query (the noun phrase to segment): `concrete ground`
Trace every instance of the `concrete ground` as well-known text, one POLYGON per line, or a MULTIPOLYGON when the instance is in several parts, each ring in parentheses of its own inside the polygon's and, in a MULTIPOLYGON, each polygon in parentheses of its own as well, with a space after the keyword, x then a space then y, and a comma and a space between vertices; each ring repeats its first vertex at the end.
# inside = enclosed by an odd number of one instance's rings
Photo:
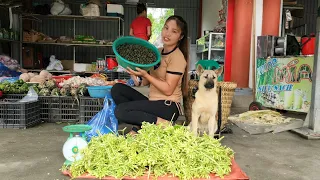
MULTIPOLYGON (((225 145, 232 148, 235 152, 235 159, 245 173, 249 176, 251 180, 319 180, 318 168, 320 167, 320 142, 315 140, 306 140, 291 132, 287 132, 276 134, 250 135, 244 131, 233 125, 229 127, 233 130, 233 134, 226 134, 222 142, 225 145)), ((53 124, 48 123, 24 130, 0 129, 0 179, 7 180, 57 180, 70 179, 62 175, 59 170, 64 162, 64 158, 62 152, 62 147, 68 136, 68 134, 62 131, 62 127, 68 124, 53 124)), ((240 113, 247 110, 252 100, 252 94, 240 94, 236 95, 233 101, 232 114, 240 113)), ((146 89, 142 94, 147 94, 146 89)), ((303 119, 303 116, 298 117, 303 119)))
MULTIPOLYGON (((236 152, 235 159, 242 169, 253 180, 314 180, 319 179, 318 169, 320 165, 320 141, 306 140, 290 132, 286 132, 274 135, 270 134, 258 135, 252 136, 245 132, 235 126, 231 125, 231 129, 233 130, 233 134, 226 134, 222 143, 232 148, 236 152)), ((8 180, 61 180, 70 178, 61 175, 59 169, 63 165, 64 159, 62 153, 62 147, 68 136, 68 134, 62 131, 62 127, 67 124, 51 124, 47 123, 25 130, 0 129, 0 171, 1 179, 8 180)))

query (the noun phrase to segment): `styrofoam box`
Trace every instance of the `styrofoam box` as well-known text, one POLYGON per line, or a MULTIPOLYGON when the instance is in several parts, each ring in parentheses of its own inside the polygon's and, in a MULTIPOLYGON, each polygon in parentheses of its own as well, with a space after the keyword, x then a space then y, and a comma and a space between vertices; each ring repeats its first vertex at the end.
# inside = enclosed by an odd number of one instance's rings
POLYGON ((79 63, 75 63, 74 66, 74 71, 79 72, 90 71, 90 70, 92 66, 91 64, 79 63))
POLYGON ((114 4, 107 4, 107 13, 117 13, 123 15, 124 15, 124 9, 122 5, 114 4))

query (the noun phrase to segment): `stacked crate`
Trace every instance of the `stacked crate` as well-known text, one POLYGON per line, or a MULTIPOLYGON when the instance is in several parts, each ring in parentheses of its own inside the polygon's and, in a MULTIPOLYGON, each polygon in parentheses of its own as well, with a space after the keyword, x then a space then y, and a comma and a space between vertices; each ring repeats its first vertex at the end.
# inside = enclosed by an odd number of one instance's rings
POLYGON ((38 101, 28 102, 18 102, 18 99, 4 99, 6 100, 0 102, 0 128, 10 128, 25 129, 36 125, 40 123, 41 123, 40 116, 40 105, 38 101))
MULTIPOLYGON (((75 98, 68 96, 61 96, 57 97, 49 96, 39 96, 38 103, 39 105, 38 110, 39 118, 41 121, 53 123, 58 122, 75 122, 86 123, 94 116, 100 111, 102 110, 103 106, 104 99, 95 98, 87 97, 80 97, 77 101, 75 98)), ((22 99, 25 95, 6 95, 5 98, 12 100, 18 100, 22 99)))

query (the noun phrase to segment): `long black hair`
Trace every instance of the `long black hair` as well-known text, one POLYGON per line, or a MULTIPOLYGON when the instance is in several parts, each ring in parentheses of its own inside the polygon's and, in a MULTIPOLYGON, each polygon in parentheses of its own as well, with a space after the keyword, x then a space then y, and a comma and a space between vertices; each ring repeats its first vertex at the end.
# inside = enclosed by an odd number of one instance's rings
POLYGON ((188 32, 188 27, 187 23, 181 16, 173 15, 174 16, 170 16, 166 21, 166 24, 168 21, 175 20, 177 25, 181 30, 181 39, 178 43, 178 46, 181 52, 182 52, 187 63, 187 67, 186 67, 183 79, 182 86, 182 91, 184 96, 186 96, 188 92, 188 78, 189 60, 189 51, 188 32))

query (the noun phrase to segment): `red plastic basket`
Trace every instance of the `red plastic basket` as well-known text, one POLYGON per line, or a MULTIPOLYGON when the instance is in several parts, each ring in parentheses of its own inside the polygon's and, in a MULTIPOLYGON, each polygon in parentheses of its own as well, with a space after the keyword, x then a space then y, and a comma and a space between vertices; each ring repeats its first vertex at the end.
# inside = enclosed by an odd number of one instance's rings
POLYGON ((63 75, 61 76, 54 76, 52 77, 55 81, 57 84, 58 85, 60 84, 58 83, 64 82, 62 81, 67 80, 73 77, 72 75, 63 75))

